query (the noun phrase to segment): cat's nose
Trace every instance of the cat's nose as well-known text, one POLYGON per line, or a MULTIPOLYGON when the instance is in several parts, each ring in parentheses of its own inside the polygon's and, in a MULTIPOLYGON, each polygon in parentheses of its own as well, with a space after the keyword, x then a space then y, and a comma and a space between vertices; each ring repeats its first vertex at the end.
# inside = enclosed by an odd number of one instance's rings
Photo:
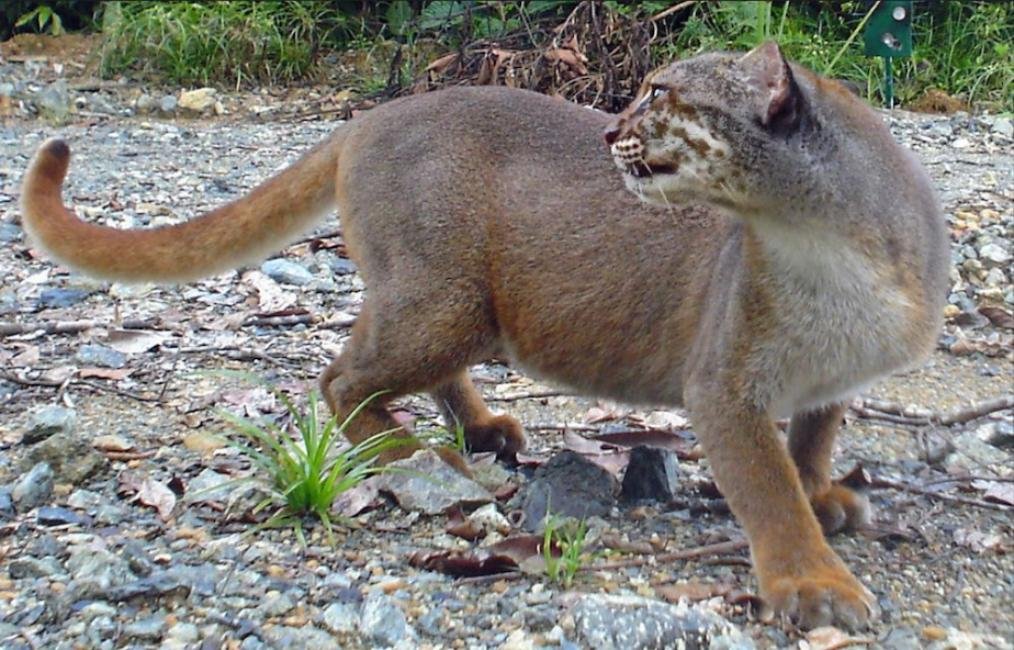
POLYGON ((622 130, 621 123, 618 121, 614 121, 604 130, 603 135, 605 141, 607 145, 611 145, 615 143, 619 137, 622 130))

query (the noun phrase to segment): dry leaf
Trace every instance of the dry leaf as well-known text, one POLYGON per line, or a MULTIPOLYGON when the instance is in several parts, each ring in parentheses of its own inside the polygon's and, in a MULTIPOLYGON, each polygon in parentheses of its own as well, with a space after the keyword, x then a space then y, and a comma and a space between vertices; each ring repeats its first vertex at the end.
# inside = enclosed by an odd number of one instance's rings
POLYGON ((983 499, 1007 505, 1014 505, 1014 483, 1001 481, 980 480, 972 481, 972 486, 983 491, 983 499))
POLYGON ((124 379, 134 372, 134 369, 124 368, 115 369, 110 368, 86 367, 79 369, 78 373, 80 378, 98 378, 116 381, 124 379))
POLYGON ((978 530, 963 528, 959 528, 953 532, 955 541, 960 545, 971 549, 979 553, 993 552, 1002 553, 1006 552, 1006 547, 1003 536, 995 533, 989 534, 978 530))
POLYGON ((113 330, 108 333, 105 342, 107 346, 125 354, 138 354, 158 347, 169 337, 168 333, 145 330, 113 330))
POLYGON ((295 305, 297 299, 295 294, 284 289, 268 276, 259 271, 254 270, 243 274, 242 282, 256 290, 258 294, 259 312, 279 312, 295 305))
POLYGON ((176 503, 176 496, 165 484, 150 478, 145 478, 139 487, 137 494, 137 500, 143 504, 154 507, 158 512, 160 518, 164 521, 169 520, 176 503))
POLYGON ((332 510, 345 517, 353 517, 379 502, 379 489, 382 484, 381 476, 373 476, 361 482, 357 485, 345 491, 339 495, 332 506, 332 510))
POLYGON ((30 345, 26 345, 23 350, 11 359, 10 364, 13 367, 30 367, 38 364, 40 357, 40 351, 38 346, 30 345))
POLYGON ((995 326, 1007 329, 1014 329, 1014 315, 1002 308, 993 306, 983 306, 978 308, 978 312, 990 320, 995 326))
POLYGON ((731 588, 728 584, 697 581, 689 581, 676 584, 654 586, 655 593, 670 603, 678 603, 681 599, 691 602, 706 600, 718 596, 724 596, 730 592, 731 588))
POLYGON ((853 637, 835 627, 827 626, 813 629, 806 634, 805 645, 810 650, 841 650, 857 646, 865 646, 873 643, 874 639, 866 637, 853 637))

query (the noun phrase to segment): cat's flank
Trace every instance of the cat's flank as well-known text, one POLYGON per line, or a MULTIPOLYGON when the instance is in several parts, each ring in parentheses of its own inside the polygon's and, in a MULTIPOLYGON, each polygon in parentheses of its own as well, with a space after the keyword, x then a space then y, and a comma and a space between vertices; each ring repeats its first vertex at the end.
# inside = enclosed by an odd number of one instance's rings
MULTIPOLYGON (((847 399, 878 378, 916 362, 932 348, 940 325, 948 262, 946 233, 932 188, 919 164, 895 143, 877 115, 838 84, 785 61, 776 45, 766 44, 747 54, 708 54, 675 63, 651 76, 635 104, 616 117, 529 92, 499 88, 456 88, 385 103, 337 129, 330 138, 251 193, 187 223, 151 230, 117 230, 83 222, 63 206, 60 195, 70 158, 67 144, 51 139, 39 149, 26 175, 21 198, 25 230, 55 259, 91 275, 121 280, 185 281, 255 261, 279 249, 337 206, 348 248, 369 289, 349 343, 320 379, 331 409, 343 416, 380 389, 389 397, 429 390, 450 423, 464 424, 468 446, 509 456, 524 445, 521 426, 511 416, 491 414, 468 375, 469 365, 506 355, 527 372, 591 394, 635 403, 688 406, 719 486, 748 535, 762 596, 769 606, 805 626, 862 626, 876 609, 875 601, 828 545, 822 532, 858 525, 868 516, 865 499, 830 480, 831 452, 847 399), (775 428, 775 418, 792 416, 787 444, 775 428)), ((354 442, 397 426, 381 401, 374 401, 346 432, 354 442)))

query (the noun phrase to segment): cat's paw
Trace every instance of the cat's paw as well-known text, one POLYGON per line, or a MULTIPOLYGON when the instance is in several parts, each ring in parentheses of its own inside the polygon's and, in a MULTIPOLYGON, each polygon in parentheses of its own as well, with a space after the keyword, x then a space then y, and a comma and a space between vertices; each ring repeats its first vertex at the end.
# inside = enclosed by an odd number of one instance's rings
POLYGON ((765 617, 782 616, 805 630, 831 625, 851 630, 858 630, 866 627, 879 613, 875 598, 840 562, 840 560, 799 575, 789 575, 774 577, 762 582, 762 598, 765 604, 765 617))
POLYGON ((505 415, 497 415, 480 424, 471 424, 465 427, 464 435, 468 449, 473 452, 496 452, 498 457, 502 460, 515 461, 517 453, 525 448, 525 437, 520 423, 512 417, 505 415))
POLYGON ((811 496, 810 501, 814 512, 825 534, 829 535, 842 531, 857 530, 869 525, 871 518, 871 507, 869 501, 865 495, 838 483, 833 483, 827 491, 811 496))

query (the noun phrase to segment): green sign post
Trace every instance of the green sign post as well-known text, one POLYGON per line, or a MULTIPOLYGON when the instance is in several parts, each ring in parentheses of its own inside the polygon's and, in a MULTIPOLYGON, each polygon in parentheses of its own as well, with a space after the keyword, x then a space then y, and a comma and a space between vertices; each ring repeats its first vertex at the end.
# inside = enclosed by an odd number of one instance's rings
POLYGON ((912 18, 913 4, 912 0, 878 0, 871 11, 864 33, 865 54, 869 56, 879 56, 884 58, 884 100, 889 109, 894 107, 892 58, 912 56, 912 18))

